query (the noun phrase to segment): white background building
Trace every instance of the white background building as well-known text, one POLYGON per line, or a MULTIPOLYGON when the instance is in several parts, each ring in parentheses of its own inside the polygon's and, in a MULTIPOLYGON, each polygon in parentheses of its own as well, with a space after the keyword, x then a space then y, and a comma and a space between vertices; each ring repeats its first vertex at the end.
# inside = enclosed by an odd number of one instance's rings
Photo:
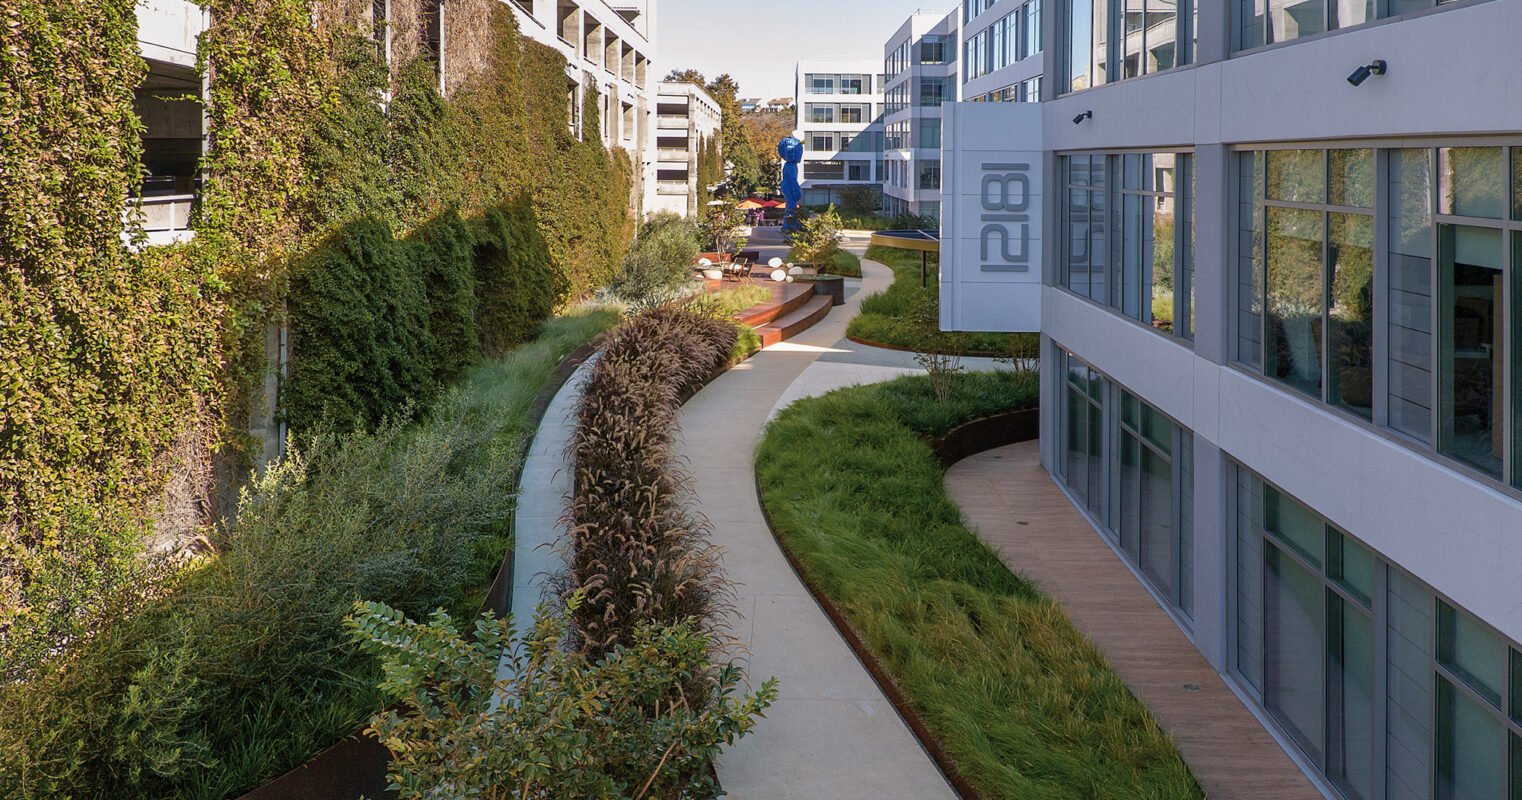
POLYGON ((796 74, 796 92, 797 128, 802 132, 805 154, 800 176, 804 205, 840 204, 842 191, 855 188, 877 191, 881 189, 881 168, 883 93, 882 62, 871 58, 817 58, 799 61, 796 74))
POLYGON ((938 220, 940 211, 941 165, 941 103, 957 101, 958 12, 918 12, 909 18, 885 45, 884 181, 883 214, 893 216, 908 212, 938 220))
POLYGON ((718 152, 722 113, 721 106, 701 87, 692 83, 660 82, 658 87, 655 123, 656 170, 654 181, 647 185, 645 213, 669 212, 684 216, 698 216, 702 210, 699 206, 698 165, 699 154, 705 144, 718 152))

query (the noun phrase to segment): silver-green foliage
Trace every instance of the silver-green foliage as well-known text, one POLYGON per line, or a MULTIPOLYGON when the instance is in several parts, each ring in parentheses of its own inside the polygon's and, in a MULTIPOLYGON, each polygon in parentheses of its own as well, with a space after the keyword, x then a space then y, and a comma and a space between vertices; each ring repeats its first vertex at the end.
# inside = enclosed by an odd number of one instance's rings
POLYGON ((699 230, 694 222, 669 213, 656 214, 641 226, 638 237, 626 256, 623 269, 611 286, 617 296, 629 305, 634 312, 647 310, 670 300, 675 290, 692 281, 693 262, 699 251, 699 230))
MULTIPOLYGON (((537 799, 712 798, 718 794, 709 765, 720 750, 749 732, 776 696, 774 681, 766 681, 755 694, 735 695, 742 671, 731 663, 716 668, 708 661, 713 642, 689 621, 669 626, 641 625, 631 643, 594 662, 562 646, 566 635, 564 619, 547 605, 539 608, 532 628, 516 636, 511 623, 483 613, 467 638, 445 612, 437 610, 426 623, 413 622, 400 612, 381 603, 358 603, 347 625, 354 641, 383 662, 382 688, 402 705, 375 716, 370 730, 395 754, 388 777, 400 798, 537 799), (708 688, 700 699, 686 693, 692 679, 701 678, 708 688)), ((567 601, 573 610, 581 599, 575 594, 567 601)))

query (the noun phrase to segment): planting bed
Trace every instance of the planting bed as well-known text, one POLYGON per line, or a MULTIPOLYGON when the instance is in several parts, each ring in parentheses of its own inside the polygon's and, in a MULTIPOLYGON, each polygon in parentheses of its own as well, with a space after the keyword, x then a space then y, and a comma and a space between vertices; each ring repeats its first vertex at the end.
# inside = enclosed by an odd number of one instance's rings
MULTIPOLYGON (((1202 794, 1174 746, 1101 655, 1071 626, 1062 609, 1012 572, 963 525, 960 512, 945 494, 943 459, 928 441, 940 437, 945 451, 969 449, 964 424, 1035 405, 1036 383, 1007 373, 974 373, 961 377, 949 402, 937 403, 928 379, 917 377, 837 391, 790 405, 770 426, 756 456, 758 488, 773 531, 811 590, 844 621, 846 638, 860 643, 891 697, 902 697, 912 726, 933 737, 929 747, 965 798, 1201 798, 1202 794)), ((1021 433, 1017 419, 1006 422, 1001 440, 1021 433)))

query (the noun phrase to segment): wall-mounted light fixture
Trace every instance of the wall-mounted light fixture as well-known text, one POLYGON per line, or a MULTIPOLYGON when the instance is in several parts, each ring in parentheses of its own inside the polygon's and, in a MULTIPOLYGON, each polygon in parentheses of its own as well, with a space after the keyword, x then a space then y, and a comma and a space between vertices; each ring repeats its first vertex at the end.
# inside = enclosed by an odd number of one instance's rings
POLYGON ((1353 73, 1348 76, 1347 81, 1355 87, 1360 85, 1371 75, 1384 75, 1387 70, 1387 62, 1381 59, 1377 59, 1368 64, 1357 68, 1353 73))
POLYGON ((1092 118, 1092 110, 1087 110, 1075 116, 1072 120, 1074 124, 1079 124, 1086 119, 1092 118))

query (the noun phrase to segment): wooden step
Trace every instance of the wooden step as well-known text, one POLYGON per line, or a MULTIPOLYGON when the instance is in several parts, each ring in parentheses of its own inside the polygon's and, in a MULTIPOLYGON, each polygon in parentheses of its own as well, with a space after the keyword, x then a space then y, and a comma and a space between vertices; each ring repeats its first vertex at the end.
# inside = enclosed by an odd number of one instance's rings
POLYGON ((766 325, 757 328, 756 333, 760 336, 763 347, 768 347, 794 337, 827 316, 831 308, 832 300, 829 295, 812 297, 796 310, 766 325))
POLYGON ((812 299, 814 295, 814 287, 809 283, 779 284, 774 283, 769 286, 773 293, 773 299, 741 311, 737 316, 740 323, 756 328, 770 324, 776 320, 794 312, 812 299))

